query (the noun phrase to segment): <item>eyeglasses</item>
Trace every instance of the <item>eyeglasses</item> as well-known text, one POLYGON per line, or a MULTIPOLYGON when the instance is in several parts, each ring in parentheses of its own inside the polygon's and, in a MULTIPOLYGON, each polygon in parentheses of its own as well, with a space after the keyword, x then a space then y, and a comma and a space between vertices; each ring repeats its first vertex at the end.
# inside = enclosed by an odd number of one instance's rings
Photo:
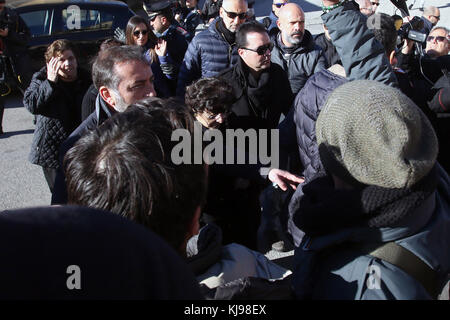
POLYGON ((231 113, 231 111, 227 111, 218 113, 211 113, 207 111, 206 111, 201 114, 201 115, 205 117, 205 118, 209 120, 213 120, 218 119, 219 116, 222 116, 222 118, 227 118, 231 113))
POLYGON ((439 21, 440 20, 440 16, 430 15, 430 16, 435 18, 439 21))
POLYGON ((280 8, 288 3, 275 3, 277 4, 272 4, 274 5, 278 8, 280 8))
POLYGON ((427 41, 431 42, 435 40, 435 38, 437 42, 442 42, 447 38, 443 36, 428 36, 427 39, 427 41))
POLYGON ((259 55, 263 55, 268 51, 266 50, 272 51, 274 45, 272 42, 261 46, 256 49, 252 49, 244 47, 242 47, 242 49, 249 50, 255 52, 259 55))
POLYGON ((371 2, 372 6, 378 6, 381 4, 378 2, 371 2))
POLYGON ((247 17, 247 12, 241 13, 229 12, 222 7, 223 11, 224 10, 228 17, 229 18, 234 20, 237 17, 239 17, 240 20, 246 19, 247 17))
POLYGON ((149 30, 137 30, 133 32, 133 34, 135 37, 139 37, 140 34, 144 35, 143 36, 147 35, 148 31, 149 30))

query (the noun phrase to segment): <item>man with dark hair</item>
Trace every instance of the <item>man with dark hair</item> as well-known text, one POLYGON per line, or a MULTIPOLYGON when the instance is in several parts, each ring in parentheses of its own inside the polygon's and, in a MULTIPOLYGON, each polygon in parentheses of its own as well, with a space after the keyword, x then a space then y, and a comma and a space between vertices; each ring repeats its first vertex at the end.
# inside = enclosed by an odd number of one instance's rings
POLYGON ((203 31, 196 35, 189 45, 184 58, 180 71, 177 87, 177 96, 184 98, 185 88, 195 80, 200 78, 217 76, 223 70, 233 66, 236 62, 238 57, 235 41, 237 28, 246 21, 248 7, 247 0, 224 0, 220 10, 220 17, 216 18, 210 25, 208 29, 203 31))
POLYGON ((326 68, 326 61, 321 48, 316 45, 310 32, 305 29, 305 15, 302 9, 296 3, 288 3, 279 10, 279 18, 276 24, 281 31, 273 36, 272 39, 274 46, 271 57, 271 62, 280 65, 288 76, 292 91, 294 95, 301 89, 309 77, 316 72, 326 68))
MULTIPOLYGON (((144 225, 159 235, 171 245, 181 256, 185 257, 200 282, 211 289, 226 284, 230 281, 249 276, 271 279, 282 278, 291 272, 272 263, 262 255, 236 244, 222 246, 220 232, 213 227, 205 227, 197 238, 190 239, 199 232, 199 223, 201 208, 205 201, 207 185, 207 167, 203 164, 185 163, 175 164, 171 155, 177 142, 172 140, 173 130, 183 130, 193 135, 194 120, 189 109, 173 100, 161 100, 157 98, 148 98, 131 106, 128 110, 109 119, 100 127, 83 137, 65 156, 69 203, 108 210, 144 225)), ((190 153, 189 157, 193 160, 195 156, 190 153)))
MULTIPOLYGON (((87 132, 94 129, 114 114, 125 111, 129 105, 148 96, 156 96, 153 84, 153 74, 149 63, 142 54, 142 51, 137 46, 116 46, 100 51, 94 62, 92 69, 92 76, 95 87, 98 91, 95 110, 70 136, 61 146, 60 151, 60 164, 65 154, 74 144, 81 137, 87 132)), ((52 196, 52 204, 59 203, 66 203, 66 193, 63 170, 59 170, 56 182, 58 186, 52 196)))
POLYGON ((271 52, 273 45, 264 26, 257 22, 253 21, 243 24, 238 30, 236 36, 236 45, 238 49, 239 59, 236 65, 232 68, 222 72, 220 76, 228 82, 233 88, 235 96, 237 100, 232 107, 233 115, 230 116, 229 123, 230 127, 246 129, 250 128, 259 129, 263 128, 268 129, 277 127, 282 112, 286 115, 290 108, 293 97, 288 79, 284 71, 279 65, 271 63, 271 52))
POLYGON ((81 106, 83 97, 91 82, 89 74, 77 65, 76 50, 73 44, 67 40, 55 40, 47 49, 45 54, 46 66, 34 74, 30 85, 24 93, 23 104, 27 110, 36 116, 36 126, 29 158, 32 163, 42 166, 47 183, 52 193, 55 181, 56 172, 59 167, 58 157, 60 145, 77 127, 81 122, 81 106))

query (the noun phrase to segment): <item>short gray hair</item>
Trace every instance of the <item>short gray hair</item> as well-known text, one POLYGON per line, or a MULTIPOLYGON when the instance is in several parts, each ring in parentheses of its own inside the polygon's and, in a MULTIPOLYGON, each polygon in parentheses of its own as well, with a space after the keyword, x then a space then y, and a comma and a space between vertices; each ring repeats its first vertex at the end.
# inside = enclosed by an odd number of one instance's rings
POLYGON ((141 48, 137 46, 120 46, 116 47, 111 47, 105 50, 100 51, 93 64, 92 69, 92 74, 93 82, 97 90, 102 86, 104 86, 116 91, 121 80, 122 80, 116 72, 115 66, 118 64, 130 61, 138 61, 150 66, 149 62, 145 59, 141 48))
POLYGON ((434 31, 440 29, 445 31, 447 37, 449 35, 450 31, 449 29, 443 26, 437 26, 433 28, 430 32, 430 34, 434 31))

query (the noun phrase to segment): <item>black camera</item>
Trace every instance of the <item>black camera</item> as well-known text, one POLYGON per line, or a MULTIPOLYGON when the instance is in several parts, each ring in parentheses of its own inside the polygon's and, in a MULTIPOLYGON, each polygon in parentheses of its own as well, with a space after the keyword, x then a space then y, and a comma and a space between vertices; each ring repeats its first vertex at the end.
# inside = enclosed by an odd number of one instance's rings
POLYGON ((419 31, 424 28, 424 23, 422 19, 419 17, 415 16, 408 22, 403 24, 398 31, 398 34, 401 40, 402 41, 406 39, 407 39, 422 43, 425 42, 426 38, 426 34, 419 31))

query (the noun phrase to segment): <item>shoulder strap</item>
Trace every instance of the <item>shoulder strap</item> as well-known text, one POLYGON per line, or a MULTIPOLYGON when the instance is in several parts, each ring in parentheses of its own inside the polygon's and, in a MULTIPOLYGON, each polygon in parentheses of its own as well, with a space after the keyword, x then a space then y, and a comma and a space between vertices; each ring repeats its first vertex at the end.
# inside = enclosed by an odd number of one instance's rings
POLYGON ((398 267, 407 273, 417 281, 425 288, 432 298, 437 299, 436 276, 435 271, 425 263, 425 262, 410 251, 394 242, 389 242, 377 248, 368 254, 385 261, 398 267))

